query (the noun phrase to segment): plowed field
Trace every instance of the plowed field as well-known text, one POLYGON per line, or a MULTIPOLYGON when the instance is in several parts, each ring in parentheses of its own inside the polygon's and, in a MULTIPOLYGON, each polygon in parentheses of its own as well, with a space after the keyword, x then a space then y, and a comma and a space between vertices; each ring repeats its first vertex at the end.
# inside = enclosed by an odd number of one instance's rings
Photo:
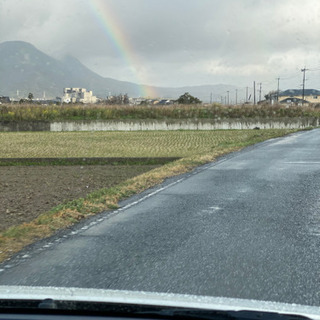
POLYGON ((49 210, 53 207, 64 202, 83 197, 87 194, 95 190, 113 186, 125 180, 157 167, 159 165, 121 165, 115 166, 109 165, 71 166, 0 166, 0 231, 14 225, 33 220, 40 214, 49 210))

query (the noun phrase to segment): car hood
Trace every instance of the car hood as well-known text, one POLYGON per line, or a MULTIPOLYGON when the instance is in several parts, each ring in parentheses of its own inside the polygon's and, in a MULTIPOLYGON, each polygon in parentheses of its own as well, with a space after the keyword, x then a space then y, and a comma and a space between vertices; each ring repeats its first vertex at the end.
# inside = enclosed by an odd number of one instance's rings
POLYGON ((240 299, 220 297, 215 297, 166 293, 159 293, 135 291, 112 290, 77 288, 47 287, 7 286, 0 286, 0 300, 41 300, 50 299, 62 301, 93 302, 129 304, 151 306, 172 307, 207 310, 224 311, 249 311, 270 312, 282 314, 298 315, 320 320, 320 307, 264 301, 240 299))

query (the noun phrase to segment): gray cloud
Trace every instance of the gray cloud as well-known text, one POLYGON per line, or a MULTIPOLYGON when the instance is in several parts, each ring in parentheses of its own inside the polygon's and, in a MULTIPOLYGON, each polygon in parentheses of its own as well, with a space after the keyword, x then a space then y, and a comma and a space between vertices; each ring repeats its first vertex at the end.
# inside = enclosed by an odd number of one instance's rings
MULTIPOLYGON (((318 36, 320 29, 320 2, 316 0, 188 0, 97 0, 93 1, 81 0, 0 0, 0 42, 8 40, 24 40, 32 43, 45 52, 58 57, 68 54, 74 55, 91 68, 102 75, 129 81, 148 81, 151 85, 174 86, 205 84, 226 83, 246 86, 251 84, 253 80, 265 82, 265 88, 275 86, 275 77, 292 78, 281 83, 285 86, 296 85, 300 82, 299 75, 300 69, 305 66, 316 67, 320 66, 319 45, 318 36), (137 65, 129 66, 119 52, 96 15, 93 5, 96 1, 104 2, 111 12, 114 20, 137 57, 131 61, 141 61, 137 65)), ((315 72, 309 74, 309 84, 317 87, 315 72)))

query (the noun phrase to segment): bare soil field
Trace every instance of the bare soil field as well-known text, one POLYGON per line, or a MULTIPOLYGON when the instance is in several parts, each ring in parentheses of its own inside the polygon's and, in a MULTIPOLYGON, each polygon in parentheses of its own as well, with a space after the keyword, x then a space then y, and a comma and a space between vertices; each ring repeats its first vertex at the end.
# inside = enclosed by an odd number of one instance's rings
POLYGON ((64 202, 83 197, 89 193, 99 189, 111 187, 123 181, 160 166, 158 165, 90 165, 84 166, 78 165, 72 166, 69 165, 65 166, 0 166, 0 232, 11 226, 18 225, 24 222, 29 222, 41 214, 64 202))

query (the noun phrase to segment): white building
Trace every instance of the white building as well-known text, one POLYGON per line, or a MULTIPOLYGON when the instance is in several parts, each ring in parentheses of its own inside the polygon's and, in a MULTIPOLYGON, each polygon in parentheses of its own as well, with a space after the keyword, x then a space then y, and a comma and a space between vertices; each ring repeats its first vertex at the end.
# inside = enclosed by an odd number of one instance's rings
POLYGON ((88 91, 84 88, 64 88, 63 97, 63 102, 66 103, 96 103, 97 101, 97 97, 93 95, 92 91, 88 91))

